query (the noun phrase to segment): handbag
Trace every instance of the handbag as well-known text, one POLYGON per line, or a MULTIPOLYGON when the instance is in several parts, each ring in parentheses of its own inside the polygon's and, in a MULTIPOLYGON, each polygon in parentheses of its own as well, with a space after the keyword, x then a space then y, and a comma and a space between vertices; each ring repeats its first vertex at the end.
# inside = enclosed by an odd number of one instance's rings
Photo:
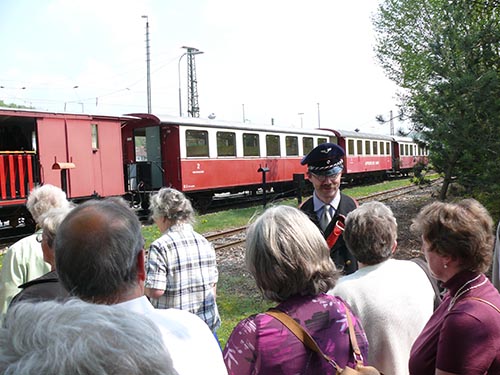
POLYGON ((278 320, 285 326, 308 348, 317 353, 333 367, 336 371, 336 375, 354 375, 358 374, 369 375, 384 375, 380 372, 373 366, 365 366, 363 363, 363 358, 358 345, 350 312, 346 307, 346 315, 348 324, 350 341, 354 357, 356 363, 354 368, 348 367, 348 366, 343 369, 335 362, 335 360, 327 355, 321 350, 316 342, 306 330, 292 318, 284 312, 277 309, 271 308, 265 313, 278 320))

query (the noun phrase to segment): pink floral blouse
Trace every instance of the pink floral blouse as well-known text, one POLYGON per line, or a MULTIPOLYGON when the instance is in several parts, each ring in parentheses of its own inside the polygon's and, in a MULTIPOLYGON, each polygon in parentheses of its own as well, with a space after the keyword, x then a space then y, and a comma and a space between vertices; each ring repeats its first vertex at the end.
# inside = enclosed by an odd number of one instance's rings
MULTIPOLYGON (((335 369, 320 356, 305 347, 303 343, 280 322, 266 313, 260 313, 249 317, 241 321, 234 329, 223 351, 224 361, 230 375, 263 374, 275 375, 284 374, 335 374, 335 369)), ((291 316, 307 330, 315 340, 324 353, 330 356, 343 368, 348 364, 354 366, 354 360, 349 338, 347 319, 345 313, 346 305, 340 298, 324 294, 314 296, 296 296, 280 304, 277 308, 291 316)), ((368 343, 362 325, 356 316, 351 312, 359 346, 364 358, 368 356, 368 343)))

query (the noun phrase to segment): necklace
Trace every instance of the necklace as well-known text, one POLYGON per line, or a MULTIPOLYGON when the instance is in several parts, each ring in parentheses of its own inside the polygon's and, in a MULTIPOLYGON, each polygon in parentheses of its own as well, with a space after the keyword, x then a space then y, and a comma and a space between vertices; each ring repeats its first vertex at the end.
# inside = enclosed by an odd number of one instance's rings
POLYGON ((449 305, 448 307, 448 311, 450 311, 456 302, 459 297, 460 297, 467 292, 471 290, 479 287, 483 285, 487 282, 486 278, 480 283, 476 285, 470 287, 466 289, 464 289, 467 285, 472 283, 477 280, 481 277, 481 274, 463 284, 457 291, 451 300, 449 305))

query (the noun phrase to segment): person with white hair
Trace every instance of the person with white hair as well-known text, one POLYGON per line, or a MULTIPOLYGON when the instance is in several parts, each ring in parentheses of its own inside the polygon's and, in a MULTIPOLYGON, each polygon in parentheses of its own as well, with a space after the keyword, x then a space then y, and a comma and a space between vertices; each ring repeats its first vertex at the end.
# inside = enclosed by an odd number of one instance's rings
MULTIPOLYGON (((37 278, 50 271, 51 266, 44 261, 40 242, 36 239, 42 232, 39 228, 35 233, 18 241, 10 247, 4 256, 2 268, 0 274, 0 321, 2 320, 13 297, 21 291, 20 285, 37 278)), ((66 208, 70 206, 70 202, 67 200, 65 192, 53 185, 48 184, 36 187, 29 194, 26 205, 28 210, 39 227, 41 216, 45 213, 54 208, 66 208)))
POLYGON ((67 299, 69 295, 68 291, 63 287, 58 278, 56 270, 54 244, 57 230, 59 226, 71 209, 70 207, 52 209, 41 216, 40 220, 42 233, 37 235, 37 241, 41 243, 44 261, 50 264, 51 270, 47 273, 37 278, 19 286, 22 290, 12 300, 9 309, 15 304, 21 301, 28 300, 39 301, 56 299, 61 300, 67 299))
POLYGON ((124 309, 103 305, 89 304, 76 298, 63 303, 51 300, 37 303, 23 302, 12 307, 7 314, 4 327, 0 329, 0 373, 5 375, 16 374, 50 374, 111 375, 176 375, 171 359, 155 324, 146 317, 124 309))

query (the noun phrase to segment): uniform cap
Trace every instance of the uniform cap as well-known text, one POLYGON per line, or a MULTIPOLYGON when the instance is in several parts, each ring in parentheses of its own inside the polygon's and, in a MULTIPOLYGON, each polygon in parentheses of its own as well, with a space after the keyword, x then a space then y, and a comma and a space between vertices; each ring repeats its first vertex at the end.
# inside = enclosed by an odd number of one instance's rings
POLYGON ((319 145, 308 153, 301 161, 301 165, 308 165, 309 172, 316 174, 329 176, 341 173, 343 169, 343 162, 344 150, 339 146, 333 143, 324 143, 319 145))

